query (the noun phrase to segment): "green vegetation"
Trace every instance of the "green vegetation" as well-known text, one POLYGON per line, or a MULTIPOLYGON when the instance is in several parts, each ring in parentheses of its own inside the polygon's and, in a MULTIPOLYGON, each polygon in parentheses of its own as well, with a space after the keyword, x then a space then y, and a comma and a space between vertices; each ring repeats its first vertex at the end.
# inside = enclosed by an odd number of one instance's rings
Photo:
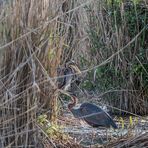
MULTIPOLYGON (((109 91, 109 93, 104 93, 106 94, 102 97, 108 100, 112 105, 119 106, 119 103, 122 99, 122 109, 128 110, 135 113, 145 114, 147 111, 146 106, 141 104, 143 106, 139 111, 139 103, 135 103, 140 101, 141 102, 144 98, 144 102, 148 102, 148 98, 143 97, 148 95, 148 90, 147 92, 148 84, 148 65, 147 61, 148 35, 148 10, 145 6, 143 1, 133 1, 123 2, 119 0, 113 1, 108 1, 103 4, 106 9, 100 9, 95 12, 95 16, 93 11, 89 10, 93 17, 90 18, 90 28, 88 31, 91 42, 90 54, 92 61, 96 66, 103 62, 109 58, 109 63, 97 67, 95 71, 95 89, 99 90, 99 92, 105 92, 109 91), (132 103, 134 99, 135 102, 134 109, 132 103), (126 97, 128 101, 125 103, 124 99, 126 97), (113 57, 110 59, 111 55, 113 57)), ((94 75, 94 70, 87 74, 87 81, 85 81, 83 87, 88 90, 94 90, 94 82, 92 82, 94 75)), ((98 4, 99 9, 100 4, 98 4)))
POLYGON ((37 122, 39 125, 43 130, 49 137, 50 138, 55 141, 62 141, 66 143, 66 141, 67 143, 69 139, 70 141, 70 138, 68 134, 66 135, 62 130, 62 126, 54 125, 56 124, 51 124, 49 120, 48 119, 46 114, 42 115, 41 115, 37 118, 37 122))

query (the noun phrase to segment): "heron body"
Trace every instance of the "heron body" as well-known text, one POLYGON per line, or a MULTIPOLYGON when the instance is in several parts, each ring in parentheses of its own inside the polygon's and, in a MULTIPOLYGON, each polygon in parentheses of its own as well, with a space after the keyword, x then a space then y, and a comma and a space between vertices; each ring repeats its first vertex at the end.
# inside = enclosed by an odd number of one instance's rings
POLYGON ((73 113, 74 117, 82 119, 88 124, 93 127, 106 127, 108 128, 112 126, 115 130, 117 127, 117 126, 115 122, 113 120, 110 115, 101 108, 93 104, 89 103, 85 102, 87 103, 80 104, 82 105, 77 109, 74 108, 74 106, 76 103, 76 97, 73 97, 73 102, 68 105, 68 107, 72 113, 73 113))

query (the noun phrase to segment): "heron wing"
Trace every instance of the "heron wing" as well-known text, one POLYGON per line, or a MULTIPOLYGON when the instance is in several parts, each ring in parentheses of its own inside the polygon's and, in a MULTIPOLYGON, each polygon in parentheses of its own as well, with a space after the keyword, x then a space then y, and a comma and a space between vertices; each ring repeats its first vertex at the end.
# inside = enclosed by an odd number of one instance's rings
POLYGON ((93 104, 87 103, 86 103, 82 105, 81 108, 81 114, 83 119, 90 125, 94 127, 100 126, 104 126, 107 127, 111 125, 113 121, 112 120, 111 118, 104 110, 97 106, 93 104))

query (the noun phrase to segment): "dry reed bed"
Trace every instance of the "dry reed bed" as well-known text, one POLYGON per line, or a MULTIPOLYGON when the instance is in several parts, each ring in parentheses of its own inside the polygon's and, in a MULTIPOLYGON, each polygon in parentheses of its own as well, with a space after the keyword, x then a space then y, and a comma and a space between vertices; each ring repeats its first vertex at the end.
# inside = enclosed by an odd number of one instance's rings
MULTIPOLYGON (((50 112, 52 116, 48 116, 56 123, 57 111, 57 99, 58 93, 55 94, 56 85, 57 69, 59 65, 64 63, 69 60, 74 58, 74 55, 82 45, 85 39, 83 39, 85 33, 80 23, 84 25, 83 20, 79 21, 79 18, 78 13, 84 14, 82 7, 86 4, 80 1, 78 2, 57 0, 53 2, 52 0, 15 0, 4 2, 0 5, 1 12, 0 19, 0 32, 1 44, 0 51, 2 60, 1 63, 1 70, 0 81, 1 85, 0 92, 0 143, 0 147, 39 147, 43 146, 43 142, 47 135, 39 128, 36 122, 37 116, 43 112, 50 112)), ((50 141, 48 137, 46 141, 50 141)))
POLYGON ((146 148, 148 145, 148 134, 147 132, 141 135, 139 135, 135 137, 129 137, 124 139, 123 137, 120 141, 118 138, 118 141, 115 141, 105 146, 108 148, 112 148, 113 147, 118 148, 118 147, 122 148, 126 147, 131 148, 139 147, 143 148, 141 147, 146 148))

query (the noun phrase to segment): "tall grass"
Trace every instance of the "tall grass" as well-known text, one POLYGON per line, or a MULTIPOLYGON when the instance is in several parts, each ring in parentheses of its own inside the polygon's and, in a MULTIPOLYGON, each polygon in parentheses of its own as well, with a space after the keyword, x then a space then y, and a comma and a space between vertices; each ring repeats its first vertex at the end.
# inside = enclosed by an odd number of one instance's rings
MULTIPOLYGON (((45 141, 43 139, 46 135, 39 127, 36 121, 39 114, 45 113, 49 114, 51 123, 57 124, 57 109, 58 95, 56 83, 57 71, 58 66, 63 64, 69 60, 74 58, 76 53, 81 46, 82 48, 82 39, 85 33, 82 29, 83 19, 80 20, 78 15, 79 11, 84 13, 82 8, 84 4, 82 2, 72 1, 63 1, 55 0, 57 1, 45 0, 15 0, 11 1, 3 2, 0 7, 1 11, 0 20, 0 45, 1 43, 0 51, 2 60, 1 61, 1 71, 0 80, 1 86, 0 93, 1 91, 0 98, 0 147, 42 147, 45 141)), ((51 141, 49 147, 54 145, 51 141)))
MULTIPOLYGON (((98 66, 95 71, 95 85, 94 82, 84 87, 90 90, 95 88, 98 93, 99 96, 105 99, 111 104, 123 110, 138 114, 146 114, 148 105, 148 93, 147 89, 148 85, 147 80, 148 76, 147 53, 147 37, 148 10, 145 1, 103 1, 94 3, 93 9, 90 7, 87 8, 90 18, 89 25, 90 23, 90 28, 88 32, 90 37, 91 43, 90 53, 93 58, 89 63, 97 65, 105 61, 106 65, 98 66)), ((88 74, 90 82, 93 79, 92 72, 88 74)))

